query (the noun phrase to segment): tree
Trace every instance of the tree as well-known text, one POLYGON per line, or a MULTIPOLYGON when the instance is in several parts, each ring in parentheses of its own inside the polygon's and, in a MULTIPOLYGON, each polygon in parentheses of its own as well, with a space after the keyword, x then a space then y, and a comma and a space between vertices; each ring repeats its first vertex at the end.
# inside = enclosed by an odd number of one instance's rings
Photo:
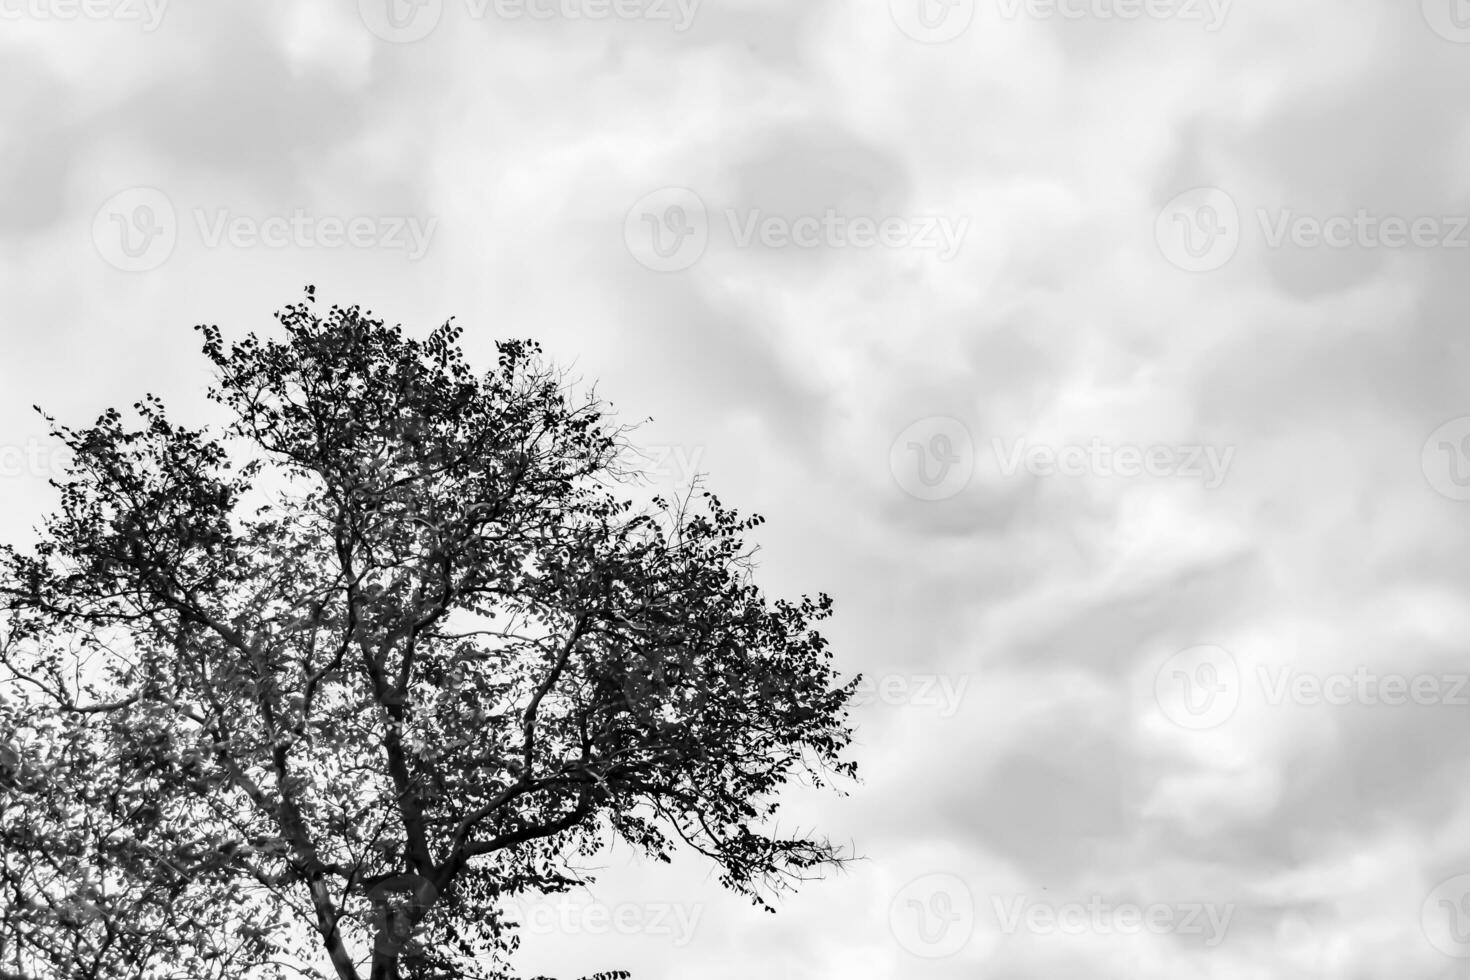
POLYGON ((682 843, 716 862, 722 883, 757 903, 846 859, 829 841, 778 829, 779 790, 794 778, 822 785, 855 775, 846 707, 854 686, 838 682, 816 623, 831 613, 828 596, 770 601, 755 584, 744 535, 762 522, 730 511, 710 492, 636 502, 626 434, 592 393, 580 398, 531 341, 499 342, 496 368, 473 373, 448 323, 420 342, 351 306, 320 315, 312 289, 277 316, 285 336, 225 343, 217 326, 198 327, 216 378, 209 394, 230 420, 219 430, 180 427, 152 395, 135 404, 136 423, 111 409, 83 430, 48 422, 75 459, 57 485, 61 501, 30 549, 0 548, 0 838, 0 977, 501 977, 517 939, 503 907, 511 896, 557 893, 589 879, 576 863, 617 839, 665 862, 682 843))

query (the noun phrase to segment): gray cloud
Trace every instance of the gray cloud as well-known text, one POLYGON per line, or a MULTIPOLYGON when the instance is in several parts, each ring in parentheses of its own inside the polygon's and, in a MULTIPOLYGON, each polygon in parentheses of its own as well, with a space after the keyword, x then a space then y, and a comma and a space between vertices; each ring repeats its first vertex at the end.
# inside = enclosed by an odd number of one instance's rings
MULTIPOLYGON (((529 936, 519 966, 572 977, 612 966, 704 976, 1446 976, 1454 963, 1427 941, 1420 908, 1438 881, 1468 869, 1463 707, 1266 703, 1258 671, 1465 672, 1465 504, 1436 491, 1431 431, 1470 412, 1465 248, 1269 243, 1267 230, 1286 213, 1317 218, 1467 216, 1470 48, 1438 35, 1417 3, 1238 0, 1217 32, 1184 21, 1102 18, 1098 0, 1077 20, 1029 15, 983 0, 969 29, 933 45, 904 34, 904 4, 702 3, 686 32, 662 23, 478 18, 453 1, 424 39, 398 45, 373 36, 351 2, 225 10, 169 7, 158 28, 24 19, 0 40, 0 197, 1 449, 37 436, 32 400, 81 420, 150 389, 201 412, 192 322, 258 328, 305 283, 423 330, 455 314, 479 358, 502 336, 535 334, 634 420, 655 414, 647 438, 699 453, 723 499, 769 516, 762 556, 777 591, 826 590, 839 602, 831 633, 844 671, 892 678, 903 696, 857 709, 865 780, 847 799, 801 797, 795 812, 854 840, 869 859, 764 917, 723 895, 699 863, 656 869, 612 854, 598 899, 702 903, 700 925, 678 950, 649 937, 529 936), (1237 907, 1223 943, 1208 949, 1186 935, 987 933, 993 901, 1211 901, 1237 907), (259 220, 300 209, 319 217, 411 215, 438 222, 422 258, 385 248, 208 244, 193 214, 203 207, 259 220), (733 238, 726 214, 967 220, 962 246, 949 258, 906 244, 765 245, 733 238), (996 445, 1207 446, 1234 451, 1218 487, 1176 475, 1005 472, 996 445), (1229 650, 1246 678, 1230 719, 1199 730, 1177 724, 1155 690, 1160 663, 1201 643, 1229 650), (91 234, 98 208, 133 185, 163 189, 178 212, 178 243, 153 269, 123 272, 91 234), (1228 193, 1241 213, 1236 253, 1211 272, 1179 269, 1155 233, 1160 210, 1184 191, 1208 185, 1228 193), (637 201, 671 186, 699 194, 711 231, 704 253, 674 272, 646 268, 624 222, 637 201), (937 873, 963 879, 977 903, 972 937, 952 955, 929 960, 904 937, 931 894, 903 891, 937 873), (952 462, 974 471, 933 500, 911 467, 929 452, 924 419, 956 419, 969 438, 952 462), (916 695, 920 676, 966 685, 950 713, 916 695)), ((0 477, 0 537, 22 538, 48 496, 38 473, 0 477)))

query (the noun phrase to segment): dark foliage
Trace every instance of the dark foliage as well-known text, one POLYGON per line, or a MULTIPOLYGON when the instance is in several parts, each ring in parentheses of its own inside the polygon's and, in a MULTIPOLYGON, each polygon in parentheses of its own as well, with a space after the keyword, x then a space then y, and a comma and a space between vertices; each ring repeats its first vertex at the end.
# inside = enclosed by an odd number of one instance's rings
POLYGON ((851 776, 846 700, 815 624, 830 613, 828 597, 770 602, 753 583, 744 534, 757 526, 707 493, 635 505, 624 433, 592 396, 580 401, 529 341, 501 342, 494 370, 472 373, 448 324, 419 342, 352 307, 319 315, 312 294, 278 315, 285 336, 226 344, 216 327, 199 328, 217 377, 210 394, 234 420, 217 433, 178 426, 153 396, 80 430, 52 424, 76 458, 33 548, 0 550, 4 627, 0 671, 0 974, 42 978, 403 977, 501 976, 517 940, 503 903, 517 894, 557 893, 587 880, 577 862, 618 838, 665 862, 682 843, 715 861, 724 884, 758 901, 843 859, 829 842, 775 830, 778 791, 791 780, 851 776))

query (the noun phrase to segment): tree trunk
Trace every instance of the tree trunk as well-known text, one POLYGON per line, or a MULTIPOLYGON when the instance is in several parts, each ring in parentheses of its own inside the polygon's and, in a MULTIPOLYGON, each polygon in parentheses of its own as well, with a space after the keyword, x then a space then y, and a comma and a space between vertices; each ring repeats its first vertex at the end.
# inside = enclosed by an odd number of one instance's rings
POLYGON ((370 980, 400 980, 399 961, 399 951, 390 945, 379 944, 374 950, 371 968, 370 980))

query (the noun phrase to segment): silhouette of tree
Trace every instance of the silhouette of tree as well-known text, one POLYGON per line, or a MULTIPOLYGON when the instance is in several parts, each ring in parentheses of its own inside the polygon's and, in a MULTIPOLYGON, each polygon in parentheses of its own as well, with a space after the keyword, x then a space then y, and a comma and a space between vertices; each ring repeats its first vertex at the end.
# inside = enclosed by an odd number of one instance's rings
POLYGON ((577 862, 618 839, 666 862, 682 843, 715 862, 723 884, 768 908, 771 895, 846 859, 830 842, 777 829, 778 793, 788 781, 851 777, 847 700, 815 623, 830 615, 829 597, 769 601, 754 583, 745 535, 762 520, 738 515, 707 492, 634 504, 626 435, 591 393, 582 399, 530 341, 499 342, 495 369, 473 373, 448 323, 420 342, 351 306, 320 315, 312 289, 278 315, 285 337, 225 343, 217 327, 198 327, 216 376, 209 395, 231 419, 216 431, 178 426, 153 395, 82 430, 51 423, 74 457, 32 549, 0 548, 0 692, 0 977, 502 977, 517 938, 504 906, 512 896, 557 893, 589 880, 577 862))

